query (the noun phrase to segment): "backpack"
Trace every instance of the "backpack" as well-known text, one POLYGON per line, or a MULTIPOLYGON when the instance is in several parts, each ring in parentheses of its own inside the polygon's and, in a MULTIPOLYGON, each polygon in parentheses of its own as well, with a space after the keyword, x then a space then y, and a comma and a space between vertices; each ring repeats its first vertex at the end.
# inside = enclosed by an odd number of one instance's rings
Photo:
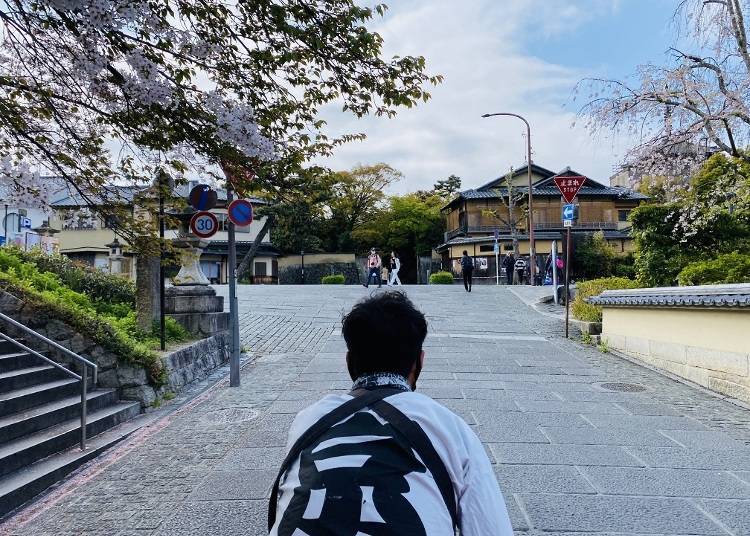
POLYGON ((461 258, 461 265, 463 269, 472 269, 474 266, 473 259, 467 256, 461 258))
POLYGON ((308 496, 296 491, 284 513, 279 529, 279 535, 293 534, 297 529, 304 530, 304 524, 317 523, 340 528, 343 535, 359 532, 366 509, 370 516, 380 516, 379 526, 385 522, 394 534, 420 534, 425 532, 420 519, 413 507, 402 495, 409 487, 404 477, 410 473, 430 471, 451 517, 454 529, 458 526, 456 499, 449 473, 427 435, 420 426, 384 399, 404 391, 384 387, 371 390, 361 389, 352 392, 353 398, 322 417, 295 442, 282 464, 273 486, 268 509, 268 529, 270 533, 275 523, 280 480, 295 460, 300 459, 299 481, 304 479, 309 489, 323 492, 323 497, 318 497, 318 519, 309 519, 308 496), (321 465, 347 455, 364 460, 359 467, 339 466, 333 470, 318 470, 321 465), (381 435, 384 439, 352 443, 345 441, 332 444, 330 439, 381 435), (384 421, 385 425, 368 412, 358 412, 368 406, 384 421), (326 520, 319 518, 324 510, 332 517, 326 520), (386 501, 381 508, 375 508, 377 500, 386 501), (378 470, 381 464, 390 470, 386 472, 378 470), (395 474, 402 474, 404 478, 394 478, 395 474), (328 455, 320 454, 327 450, 331 451, 328 455), (362 486, 363 481, 373 486, 362 486))

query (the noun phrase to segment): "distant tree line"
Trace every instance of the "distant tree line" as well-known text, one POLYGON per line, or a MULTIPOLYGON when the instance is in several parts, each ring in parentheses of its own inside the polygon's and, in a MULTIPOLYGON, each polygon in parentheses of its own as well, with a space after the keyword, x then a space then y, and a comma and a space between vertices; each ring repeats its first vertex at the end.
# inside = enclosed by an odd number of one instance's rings
POLYGON ((348 171, 330 172, 319 170, 317 181, 307 181, 310 187, 295 198, 275 207, 275 221, 273 229, 273 244, 285 253, 292 254, 322 252, 352 252, 362 256, 372 247, 377 247, 386 262, 393 249, 402 259, 402 278, 409 280, 416 276, 416 256, 429 256, 433 248, 442 242, 445 224, 441 209, 460 188, 462 179, 454 175, 436 182, 432 189, 401 195, 387 195, 387 188, 403 178, 402 173, 387 164, 379 163, 372 165, 359 165, 348 171))

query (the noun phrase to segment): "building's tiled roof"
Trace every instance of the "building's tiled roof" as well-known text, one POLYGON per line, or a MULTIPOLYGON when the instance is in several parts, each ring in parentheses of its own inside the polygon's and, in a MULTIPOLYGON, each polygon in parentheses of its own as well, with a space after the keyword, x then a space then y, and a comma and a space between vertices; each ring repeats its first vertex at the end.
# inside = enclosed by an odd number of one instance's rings
MULTIPOLYGON (((586 176, 586 182, 577 195, 582 198, 600 197, 630 200, 645 200, 649 197, 626 188, 607 186, 586 176)), ((533 197, 560 197, 560 192, 554 182, 555 177, 584 176, 568 167, 557 173, 532 163, 532 170, 535 174, 544 176, 540 179, 537 179, 532 188, 533 197)), ((504 177, 500 177, 478 187, 474 189, 469 189, 461 192, 442 209, 450 208, 462 199, 498 199, 500 195, 507 196, 508 190, 506 186, 497 186, 504 182, 504 177)), ((528 186, 517 185, 513 189, 516 194, 528 195, 528 186)), ((526 173, 526 165, 514 172, 514 176, 526 173)))
POLYGON ((592 304, 625 307, 682 307, 737 308, 750 307, 750 284, 736 284, 734 285, 712 285, 688 287, 671 287, 647 289, 609 290, 597 296, 590 297, 587 301, 592 304))
MULTIPOLYGON (((555 175, 555 172, 537 165, 532 162, 531 169, 532 173, 538 175, 545 177, 549 177, 555 175)), ((507 175, 503 175, 492 180, 476 188, 480 190, 491 188, 497 184, 505 181, 507 175)), ((529 172, 526 163, 518 167, 513 169, 513 177, 524 176, 529 172)))
MULTIPOLYGON (((604 197, 634 200, 646 200, 648 197, 640 193, 624 188, 614 187, 594 188, 583 186, 579 192, 578 197, 604 197)), ((507 188, 501 187, 493 190, 478 190, 474 189, 461 192, 460 196, 466 199, 499 199, 498 193, 504 196, 507 196, 507 188)), ((542 186, 540 187, 534 187, 532 193, 534 197, 560 197, 560 191, 555 186, 542 186)), ((527 194, 529 187, 514 187, 514 192, 520 194, 527 194)))
MULTIPOLYGON (((91 202, 95 205, 107 203, 129 205, 133 203, 135 197, 138 193, 147 191, 151 186, 136 186, 114 185, 112 186, 107 186, 103 194, 97 194, 89 196, 91 202)), ((89 203, 78 193, 66 187, 57 192, 52 198, 50 206, 58 208, 89 206, 89 203)), ((190 184, 176 186, 174 193, 175 197, 187 197, 190 189, 190 184)), ((219 205, 226 204, 227 196, 226 190, 222 189, 216 189, 219 205)), ((265 204, 265 201, 251 196, 250 200, 255 204, 265 204)))

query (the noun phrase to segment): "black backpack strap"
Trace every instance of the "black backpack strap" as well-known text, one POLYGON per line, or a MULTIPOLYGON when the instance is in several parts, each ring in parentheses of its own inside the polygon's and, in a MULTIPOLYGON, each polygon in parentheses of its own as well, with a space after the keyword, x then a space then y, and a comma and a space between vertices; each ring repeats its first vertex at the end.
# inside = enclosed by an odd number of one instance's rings
POLYGON ((268 512, 268 529, 270 533, 276 520, 276 516, 279 486, 281 479, 288 468, 299 456, 303 450, 324 433, 339 422, 380 400, 386 397, 403 391, 399 389, 384 388, 370 390, 360 389, 351 393, 354 397, 322 417, 301 436, 292 447, 283 462, 274 483, 269 501, 268 512))
POLYGON ((454 529, 458 527, 458 515, 455 495, 452 480, 443 461, 435 449, 430 439, 421 427, 393 405, 384 400, 378 400, 372 404, 372 409, 385 420, 389 422, 397 431, 401 433, 418 454, 434 478, 452 519, 454 529))

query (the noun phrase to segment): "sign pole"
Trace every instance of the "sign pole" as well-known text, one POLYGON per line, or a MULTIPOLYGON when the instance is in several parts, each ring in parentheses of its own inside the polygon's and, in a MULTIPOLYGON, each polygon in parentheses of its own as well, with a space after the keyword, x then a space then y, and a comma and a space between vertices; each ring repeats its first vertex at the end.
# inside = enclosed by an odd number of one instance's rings
POLYGON ((554 302, 556 305, 559 303, 557 289, 558 285, 557 262, 557 240, 552 242, 552 250, 551 254, 552 260, 552 274, 554 293, 554 302))
MULTIPOLYGON (((234 223, 228 219, 228 275, 230 310, 230 318, 231 342, 230 347, 231 351, 230 360, 230 387, 240 387, 239 355, 239 329, 238 306, 236 291, 237 282, 236 277, 237 261, 236 254, 235 229, 234 223)), ((233 192, 230 184, 227 184, 227 204, 229 205, 233 198, 233 192)))
POLYGON ((571 249, 571 227, 567 227, 566 240, 566 250, 565 273, 565 302, 566 306, 565 321, 565 337, 569 338, 569 288, 570 257, 571 249))
POLYGON ((495 249, 496 270, 496 285, 499 285, 499 253, 497 247, 495 249))

